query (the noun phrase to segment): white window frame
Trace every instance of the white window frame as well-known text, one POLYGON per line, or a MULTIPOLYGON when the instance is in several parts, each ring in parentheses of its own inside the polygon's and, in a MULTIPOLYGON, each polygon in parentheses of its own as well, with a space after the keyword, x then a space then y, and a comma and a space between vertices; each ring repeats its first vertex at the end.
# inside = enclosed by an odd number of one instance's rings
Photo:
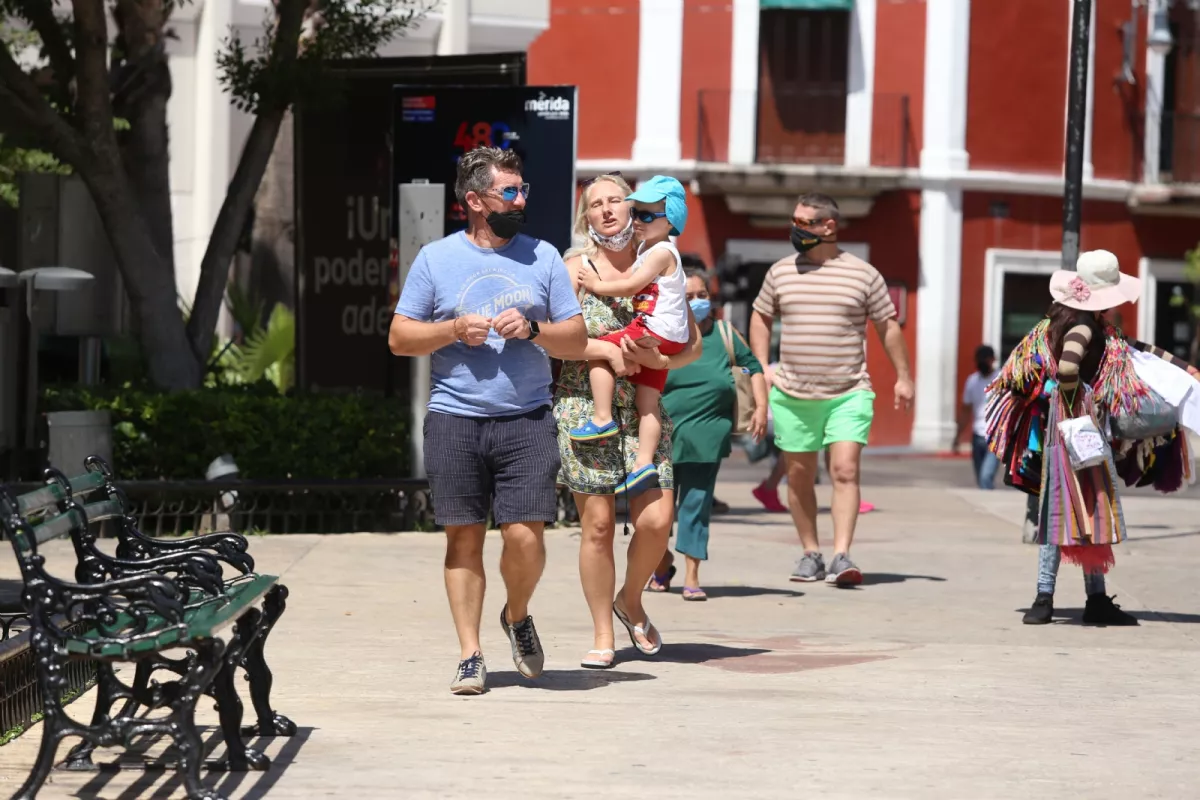
MULTIPOLYGON (((727 239, 725 253, 738 257, 741 263, 754 262, 773 263, 797 252, 786 237, 781 239, 727 239)), ((870 248, 868 243, 838 241, 838 246, 843 250, 869 263, 870 248)))
MULTIPOLYGON (((1003 297, 1005 275, 1019 274, 1049 277, 1053 272, 1061 268, 1061 253, 1054 251, 1024 250, 1003 248, 989 248, 985 254, 984 310, 983 321, 983 342, 999 349, 1002 338, 1003 297)), ((1051 298, 1047 290, 1046 307, 1050 306, 1051 298)), ((998 353, 1001 359, 1007 358, 1008 353, 998 353)))
POLYGON ((1137 325, 1138 339, 1149 344, 1158 344, 1154 341, 1157 316, 1156 298, 1157 294, 1157 284, 1160 280, 1174 282, 1186 282, 1186 262, 1178 259, 1163 259, 1143 257, 1138 262, 1138 274, 1141 280, 1141 291, 1137 307, 1137 325))

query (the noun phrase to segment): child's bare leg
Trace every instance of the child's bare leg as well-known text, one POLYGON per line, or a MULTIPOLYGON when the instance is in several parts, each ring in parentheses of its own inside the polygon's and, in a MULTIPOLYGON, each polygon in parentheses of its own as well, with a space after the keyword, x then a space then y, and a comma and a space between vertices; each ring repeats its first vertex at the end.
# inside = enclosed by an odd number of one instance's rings
POLYGON ((615 391, 616 378, 607 361, 598 360, 588 361, 590 383, 594 402, 594 408, 592 420, 597 427, 602 427, 614 421, 612 409, 615 391))
POLYGON ((662 430, 662 423, 660 415, 660 401, 661 393, 656 389, 642 385, 637 385, 635 393, 635 404, 639 415, 638 450, 635 466, 635 470, 652 464, 660 441, 662 430))

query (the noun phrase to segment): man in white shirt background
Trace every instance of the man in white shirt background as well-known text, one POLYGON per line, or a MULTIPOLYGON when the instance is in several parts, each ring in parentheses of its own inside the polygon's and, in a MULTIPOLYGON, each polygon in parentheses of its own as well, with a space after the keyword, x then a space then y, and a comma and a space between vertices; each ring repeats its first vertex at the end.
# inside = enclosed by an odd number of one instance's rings
POLYGON ((952 450, 959 453, 965 431, 969 425, 972 431, 972 459, 976 481, 979 489, 992 490, 1000 460, 988 450, 985 412, 988 398, 987 387, 997 375, 995 350, 990 345, 982 344, 975 351, 976 372, 972 373, 965 382, 958 418, 958 426, 952 450))

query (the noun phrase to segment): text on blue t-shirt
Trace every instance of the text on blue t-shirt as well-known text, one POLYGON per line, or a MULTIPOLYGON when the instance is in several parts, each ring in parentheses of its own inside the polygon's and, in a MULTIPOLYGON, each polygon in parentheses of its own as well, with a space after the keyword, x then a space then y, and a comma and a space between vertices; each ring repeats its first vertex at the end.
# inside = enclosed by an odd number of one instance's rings
MULTIPOLYGON (((496 250, 477 247, 462 231, 424 246, 414 261, 404 285, 395 313, 415 320, 439 322, 474 313, 491 319, 508 308, 517 308, 530 320, 557 323, 582 313, 561 255, 549 243, 521 234, 496 250)), ((430 411, 469 417, 497 417, 524 413, 550 403, 551 370, 547 355, 536 343, 521 339, 506 340, 493 330, 483 344, 473 347, 459 341, 434 352, 431 357, 431 386, 430 411)))

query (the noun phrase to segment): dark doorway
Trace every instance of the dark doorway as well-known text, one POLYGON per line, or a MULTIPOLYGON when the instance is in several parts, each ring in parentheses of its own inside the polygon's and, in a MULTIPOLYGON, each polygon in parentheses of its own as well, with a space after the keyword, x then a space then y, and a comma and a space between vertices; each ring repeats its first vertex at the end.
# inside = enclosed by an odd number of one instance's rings
POLYGON ((1043 318, 1050 304, 1049 287, 1049 276, 1006 272, 1004 276, 1001 303, 1001 335, 998 354, 1002 362, 1020 342, 1023 337, 1043 318))

